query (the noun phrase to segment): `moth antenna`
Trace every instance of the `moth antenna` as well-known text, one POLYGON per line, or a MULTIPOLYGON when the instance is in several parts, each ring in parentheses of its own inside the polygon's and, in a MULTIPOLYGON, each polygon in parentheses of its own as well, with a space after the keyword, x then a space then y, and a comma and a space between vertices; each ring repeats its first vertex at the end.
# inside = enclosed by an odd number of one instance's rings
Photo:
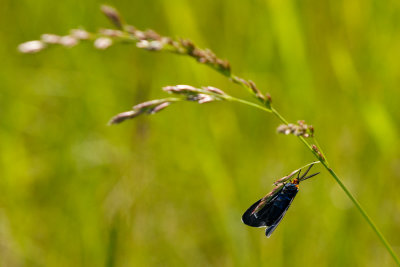
POLYGON ((320 172, 316 173, 315 173, 309 176, 302 179, 301 181, 303 181, 307 179, 311 178, 319 174, 320 172))
POLYGON ((304 177, 306 177, 307 174, 310 170, 314 164, 311 164, 308 168, 303 175, 303 176, 302 176, 298 179, 303 180, 304 180, 304 177))

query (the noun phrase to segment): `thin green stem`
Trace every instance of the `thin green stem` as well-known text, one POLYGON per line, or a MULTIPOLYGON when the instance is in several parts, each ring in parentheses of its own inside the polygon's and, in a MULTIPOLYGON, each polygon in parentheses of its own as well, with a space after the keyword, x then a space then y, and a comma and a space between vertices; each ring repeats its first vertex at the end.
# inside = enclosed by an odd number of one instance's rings
MULTIPOLYGON (((306 140, 301 136, 297 136, 300 140, 313 154, 317 159, 319 159, 322 164, 325 168, 338 184, 358 210, 381 241, 391 256, 398 266, 400 266, 400 261, 398 257, 395 253, 393 249, 386 239, 382 233, 375 224, 361 205, 339 178, 336 174, 328 165, 326 159, 321 160, 318 154, 306 140)), ((235 99, 236 102, 239 102, 259 109, 268 111, 273 113, 279 120, 285 124, 288 124, 287 120, 275 109, 272 106, 271 110, 257 104, 246 101, 239 99, 235 99)))
POLYGON ((258 109, 265 111, 270 113, 273 112, 273 111, 265 107, 252 102, 241 99, 235 97, 229 96, 227 96, 223 97, 229 101, 239 102, 240 103, 251 106, 258 109))
POLYGON ((312 135, 312 139, 315 144, 319 149, 325 159, 325 161, 329 167, 329 163, 326 157, 324 152, 323 151, 323 150, 319 144, 319 143, 314 135, 313 137, 312 135))
POLYGON ((275 108, 271 107, 272 113, 282 122, 287 125, 288 124, 289 124, 287 120, 278 112, 275 108))

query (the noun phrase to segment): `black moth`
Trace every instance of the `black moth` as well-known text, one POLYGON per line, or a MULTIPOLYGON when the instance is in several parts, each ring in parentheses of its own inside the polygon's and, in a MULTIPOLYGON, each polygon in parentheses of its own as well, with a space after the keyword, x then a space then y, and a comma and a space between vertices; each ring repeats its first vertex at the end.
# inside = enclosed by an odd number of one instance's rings
POLYGON ((266 232, 266 236, 269 237, 273 232, 281 221, 292 202, 298 191, 299 183, 320 173, 317 173, 307 176, 306 175, 314 164, 311 164, 305 173, 299 178, 301 170, 297 170, 290 175, 281 179, 276 182, 277 186, 274 190, 263 198, 254 203, 242 216, 242 221, 247 225, 254 227, 267 227, 266 232), (289 180, 297 171, 298 177, 287 183, 278 183, 284 180, 289 180))

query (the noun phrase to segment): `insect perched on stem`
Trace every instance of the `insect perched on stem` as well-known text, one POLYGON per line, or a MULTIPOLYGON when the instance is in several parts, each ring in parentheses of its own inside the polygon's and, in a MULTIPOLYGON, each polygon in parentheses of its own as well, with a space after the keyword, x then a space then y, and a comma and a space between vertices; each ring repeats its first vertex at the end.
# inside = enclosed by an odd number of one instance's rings
POLYGON ((279 224, 290 206, 299 189, 299 183, 303 181, 319 174, 319 172, 307 176, 308 172, 315 163, 314 161, 309 167, 304 174, 300 177, 301 168, 278 180, 274 183, 276 186, 271 192, 264 197, 253 204, 242 216, 242 221, 247 225, 254 227, 267 227, 266 232, 266 236, 269 237, 279 224), (292 178, 297 173, 297 178, 287 183, 285 182, 292 178))

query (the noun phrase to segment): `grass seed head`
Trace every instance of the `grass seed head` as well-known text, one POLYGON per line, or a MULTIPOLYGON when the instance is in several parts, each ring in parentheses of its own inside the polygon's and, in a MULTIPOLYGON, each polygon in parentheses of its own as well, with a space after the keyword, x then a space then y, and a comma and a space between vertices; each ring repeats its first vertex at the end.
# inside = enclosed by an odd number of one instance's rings
POLYGON ((64 36, 62 36, 59 42, 59 44, 69 48, 75 46, 79 43, 79 40, 76 38, 72 36, 68 35, 64 36))
POLYGON ((60 42, 61 36, 60 36, 53 34, 42 34, 41 37, 41 41, 47 44, 59 44, 60 42))
POLYGON ((95 48, 100 50, 104 50, 111 46, 113 42, 111 38, 107 37, 98 37, 94 42, 94 46, 95 48))
POLYGON ((305 138, 312 137, 313 137, 314 129, 313 127, 306 124, 304 120, 299 120, 296 125, 291 123, 287 124, 282 124, 278 126, 277 131, 279 133, 287 135, 292 134, 296 136, 301 136, 305 138))
POLYGON ((132 110, 130 111, 128 111, 120 113, 115 116, 109 121, 108 125, 117 124, 118 124, 128 119, 131 119, 141 114, 141 112, 136 111, 132 110))
POLYGON ((150 114, 154 114, 164 109, 170 105, 172 103, 168 102, 163 102, 165 103, 162 103, 158 105, 153 108, 152 108, 147 112, 150 114))
POLYGON ((75 38, 81 40, 88 40, 90 38, 90 34, 85 30, 81 29, 71 29, 70 31, 70 35, 75 38))
POLYGON ((116 9, 110 6, 106 5, 102 5, 101 8, 101 10, 103 13, 117 28, 121 29, 123 24, 122 21, 121 17, 116 9))
POLYGON ((32 40, 34 41, 29 41, 21 44, 18 46, 18 50, 22 53, 36 53, 42 50, 46 47, 46 44, 44 42, 37 40, 32 40))

